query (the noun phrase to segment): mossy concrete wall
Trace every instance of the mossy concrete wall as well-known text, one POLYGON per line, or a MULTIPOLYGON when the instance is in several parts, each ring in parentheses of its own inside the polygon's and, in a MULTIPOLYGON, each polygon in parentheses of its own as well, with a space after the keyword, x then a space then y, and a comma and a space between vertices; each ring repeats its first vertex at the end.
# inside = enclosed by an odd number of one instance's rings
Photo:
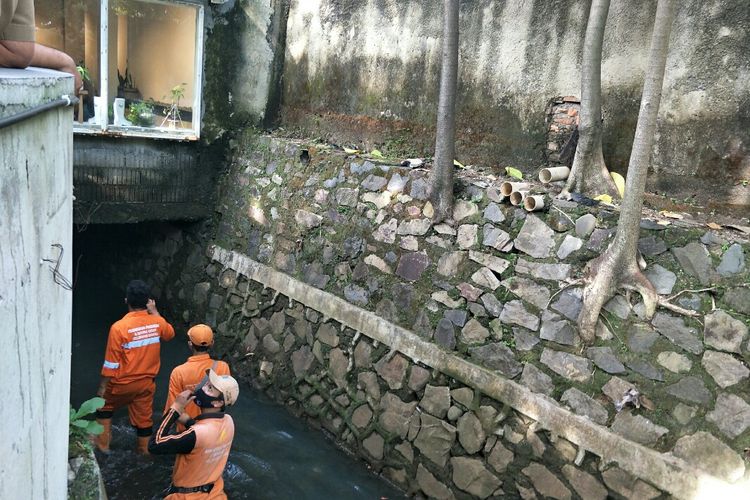
MULTIPOLYGON (((290 8, 284 74, 283 116, 285 125, 338 144, 353 143, 399 151, 405 143, 411 144, 412 154, 432 154, 440 61, 441 3, 427 0, 294 0, 290 8)), ((513 2, 461 2, 457 145, 457 155, 463 163, 501 167, 509 164, 531 168, 542 162, 545 139, 545 108, 552 97, 580 94, 581 53, 589 3, 568 0, 513 2)), ((691 0, 680 2, 672 34, 652 165, 652 188, 662 191, 685 192, 696 186, 711 186, 713 198, 740 205, 750 204, 750 188, 734 184, 750 175, 750 88, 743 84, 750 75, 750 13, 744 0, 720 1, 691 0)), ((602 70, 605 157, 610 167, 619 173, 626 170, 636 121, 656 4, 613 0, 605 30, 602 70)))

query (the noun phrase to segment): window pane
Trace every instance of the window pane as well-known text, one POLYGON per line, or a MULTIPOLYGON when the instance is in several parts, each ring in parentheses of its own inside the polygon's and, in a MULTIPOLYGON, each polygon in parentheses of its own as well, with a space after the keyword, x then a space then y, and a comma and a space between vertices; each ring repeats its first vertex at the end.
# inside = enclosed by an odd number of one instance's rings
POLYGON ((75 120, 83 123, 94 124, 96 120, 95 113, 94 98, 100 95, 99 39, 100 35, 100 0, 35 0, 36 34, 36 42, 62 51, 70 55, 83 72, 84 90, 81 95, 81 101, 75 113, 75 120))
POLYGON ((134 0, 111 0, 109 17, 109 97, 113 112, 109 122, 115 127, 143 127, 153 129, 192 129, 192 120, 195 79, 195 51, 197 31, 197 8, 189 5, 154 3, 134 0))

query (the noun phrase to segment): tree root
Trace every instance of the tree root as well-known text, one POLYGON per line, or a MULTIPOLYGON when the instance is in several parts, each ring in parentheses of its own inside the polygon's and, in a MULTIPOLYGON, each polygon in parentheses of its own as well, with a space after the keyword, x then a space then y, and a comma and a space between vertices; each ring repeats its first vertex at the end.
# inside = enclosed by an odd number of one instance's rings
POLYGON ((637 291, 642 297, 646 311, 646 318, 650 319, 655 313, 658 302, 658 296, 653 286, 640 270, 634 260, 628 265, 622 265, 619 252, 614 251, 611 246, 604 254, 589 263, 586 268, 586 275, 584 279, 587 283, 583 291, 583 305, 578 320, 579 333, 582 340, 586 345, 592 345, 595 341, 596 324, 601 310, 605 303, 613 297, 618 288, 637 291))
POLYGON ((670 303, 667 298, 659 297, 658 300, 658 306, 688 317, 697 318, 701 316, 698 312, 680 307, 670 303))

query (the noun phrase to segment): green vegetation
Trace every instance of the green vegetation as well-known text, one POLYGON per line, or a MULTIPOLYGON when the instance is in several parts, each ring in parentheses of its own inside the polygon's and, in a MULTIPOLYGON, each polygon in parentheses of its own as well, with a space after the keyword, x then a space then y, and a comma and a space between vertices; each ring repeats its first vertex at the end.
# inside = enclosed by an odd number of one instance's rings
POLYGON ((140 101, 138 102, 131 103, 126 114, 126 118, 134 125, 144 127, 150 127, 154 125, 154 107, 152 103, 145 101, 140 101))
POLYGON ((95 397, 83 402, 81 406, 77 411, 71 406, 69 420, 69 434, 71 438, 75 435, 80 435, 84 437, 91 435, 98 435, 103 431, 103 427, 95 421, 84 418, 95 413, 100 408, 104 406, 105 400, 99 397, 95 397))

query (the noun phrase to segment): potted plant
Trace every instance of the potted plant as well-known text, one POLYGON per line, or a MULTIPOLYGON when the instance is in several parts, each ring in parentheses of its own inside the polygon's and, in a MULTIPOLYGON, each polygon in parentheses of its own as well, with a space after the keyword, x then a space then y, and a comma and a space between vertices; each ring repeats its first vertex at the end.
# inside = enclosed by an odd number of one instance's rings
POLYGON ((137 101, 139 102, 134 102, 129 105, 126 117, 133 125, 144 127, 152 127, 154 124, 154 108, 153 104, 146 101, 137 101))
POLYGON ((179 106, 180 100, 184 95, 186 82, 175 86, 170 90, 171 104, 169 108, 165 112, 165 117, 161 124, 162 127, 166 123, 168 123, 169 128, 174 129, 181 120, 179 106))

